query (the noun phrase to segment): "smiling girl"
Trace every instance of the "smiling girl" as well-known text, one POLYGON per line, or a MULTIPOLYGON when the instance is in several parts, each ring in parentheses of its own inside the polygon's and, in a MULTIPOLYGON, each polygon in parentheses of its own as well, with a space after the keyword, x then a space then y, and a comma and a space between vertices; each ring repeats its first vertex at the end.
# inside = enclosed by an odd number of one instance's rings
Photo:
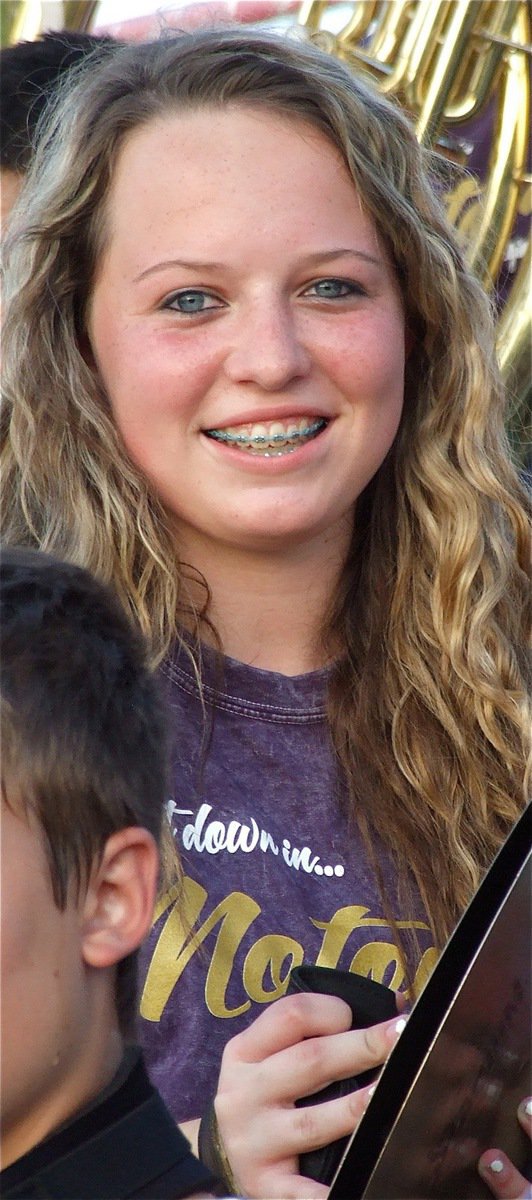
POLYGON ((83 75, 48 128, 12 229, 5 333, 4 524, 7 540, 41 545, 110 579, 150 641, 164 677, 175 727, 175 788, 167 809, 186 878, 161 896, 144 961, 141 1035, 153 1076, 179 1122, 198 1121, 213 1095, 226 1042, 217 1112, 239 1187, 250 1195, 322 1197, 327 1189, 298 1175, 297 1155, 350 1132, 367 1102, 367 1089, 313 1109, 305 1121, 294 1101, 384 1060, 398 1032, 395 1019, 364 1033, 349 1030, 348 1008, 337 997, 284 997, 291 967, 304 960, 358 971, 412 996, 419 991, 439 951, 523 804, 528 720, 524 634, 528 590, 525 498, 508 454, 489 303, 467 269, 436 198, 424 157, 404 116, 343 66, 315 48, 273 36, 205 32, 117 52, 111 63, 83 75))

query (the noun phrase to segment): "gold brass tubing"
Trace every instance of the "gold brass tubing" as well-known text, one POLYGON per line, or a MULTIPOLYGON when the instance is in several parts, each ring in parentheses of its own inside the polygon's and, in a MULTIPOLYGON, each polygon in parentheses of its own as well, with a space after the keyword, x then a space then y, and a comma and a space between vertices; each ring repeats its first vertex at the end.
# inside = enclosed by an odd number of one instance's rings
MULTIPOLYGON (((46 5, 36 0, 0 0, 1 45, 4 46, 15 43, 23 39, 34 40, 47 25, 46 5)), ((63 0, 62 9, 61 27, 70 30, 89 30, 98 6, 98 0, 63 0)))
POLYGON ((348 43, 352 40, 363 37, 375 16, 378 5, 378 0, 359 0, 359 1, 351 18, 338 34, 338 39, 340 43, 348 43))
MULTIPOLYGON (((527 252, 522 260, 499 322, 497 332, 497 344, 499 364, 508 393, 511 408, 514 412, 522 410, 527 400, 529 406, 531 401, 532 315, 530 303, 532 280, 530 245, 527 246, 527 252)), ((521 418, 522 423, 527 420, 524 411, 521 418)), ((528 418, 530 424, 530 412, 528 418)))
POLYGON ((520 50, 528 56, 532 56, 532 43, 520 44, 508 38, 492 33, 489 33, 482 30, 475 31, 475 37, 488 42, 494 42, 508 48, 513 49, 520 50))
POLYGON ((328 0, 302 0, 298 13, 298 24, 303 25, 308 29, 309 33, 319 32, 321 19, 328 6, 328 0))
POLYGON ((24 20, 24 6, 22 0, 5 0, 0 9, 0 42, 2 46, 6 46, 19 40, 20 36, 20 29, 24 20))
POLYGON ((460 123, 473 118, 480 110, 487 99, 494 85, 498 69, 505 50, 506 34, 511 34, 518 16, 520 8, 523 8, 522 0, 506 0, 502 3, 485 0, 485 12, 491 23, 489 27, 484 26, 483 16, 484 6, 478 5, 479 15, 482 36, 480 39, 478 27, 473 30, 472 45, 469 59, 464 63, 463 76, 463 90, 456 95, 451 92, 449 103, 444 110, 443 119, 446 124, 455 122, 460 123))
POLYGON ((431 0, 430 4, 416 3, 413 8, 410 22, 403 35, 401 42, 397 47, 391 73, 381 86, 384 92, 405 98, 409 109, 416 106, 411 94, 411 90, 420 72, 423 68, 424 59, 432 57, 433 48, 441 34, 445 18, 446 0, 431 0))
MULTIPOLYGON (((386 77, 390 75, 392 67, 386 63, 382 63, 370 57, 358 47, 346 42, 340 43, 336 41, 333 52, 343 61, 354 70, 362 69, 378 80, 379 90, 384 90, 384 84, 386 77)), ((320 40, 320 45, 327 49, 327 45, 320 40)), ((324 35, 318 34, 319 39, 324 35)))
MULTIPOLYGON (((520 193, 520 176, 525 171, 529 132, 530 83, 527 60, 519 51, 505 51, 496 123, 486 175, 481 215, 469 246, 468 259, 487 287, 495 279, 500 268, 517 211, 520 193)), ((517 38, 526 33, 527 15, 523 6, 519 12, 515 30, 517 38)))
POLYGON ((445 37, 438 48, 425 89, 421 87, 421 77, 418 78, 412 99, 415 105, 421 103, 416 125, 417 136, 423 145, 432 145, 441 122, 456 77, 460 70, 464 54, 469 42, 476 18, 476 0, 457 0, 449 20, 449 27, 445 37), (419 95, 424 90, 425 96, 419 95))
POLYGON ((392 66, 395 62, 402 42, 410 25, 413 11, 412 0, 394 0, 394 4, 385 1, 381 7, 369 44, 364 48, 367 55, 379 64, 392 66))
POLYGON ((98 7, 98 0, 63 0, 63 28, 71 30, 89 31, 98 7))
POLYGON ((0 0, 0 45, 5 46, 13 44, 24 38, 32 39, 37 34, 40 17, 40 4, 34 13, 35 5, 25 0, 0 0))
MULTIPOLYGON (((436 130, 440 124, 462 123, 476 114, 485 102, 494 84, 504 49, 521 46, 510 37, 519 9, 526 7, 526 0, 420 0, 359 0, 351 18, 335 40, 333 52, 345 59, 346 46, 380 80, 382 91, 399 97, 412 112, 420 112, 420 135, 424 141, 431 141, 430 129, 436 130), (356 39, 364 36, 373 21, 375 27, 363 52, 356 45, 356 39), (452 76, 446 74, 447 64, 452 66, 452 76)), ((298 19, 312 32, 319 32, 321 19, 328 6, 326 0, 303 0, 298 19)), ((524 38, 523 51, 528 52, 528 42, 524 38)))

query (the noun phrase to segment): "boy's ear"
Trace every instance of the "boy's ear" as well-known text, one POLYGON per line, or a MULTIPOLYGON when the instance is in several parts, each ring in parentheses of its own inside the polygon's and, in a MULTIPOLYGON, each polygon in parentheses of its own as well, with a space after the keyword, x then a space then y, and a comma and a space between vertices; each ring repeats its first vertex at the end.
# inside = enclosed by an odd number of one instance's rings
POLYGON ((153 914, 159 866, 159 856, 155 840, 148 831, 140 827, 127 827, 111 835, 106 842, 101 860, 93 871, 83 905, 82 918, 82 955, 87 965, 99 968, 107 967, 115 964, 138 948, 149 930, 153 914))

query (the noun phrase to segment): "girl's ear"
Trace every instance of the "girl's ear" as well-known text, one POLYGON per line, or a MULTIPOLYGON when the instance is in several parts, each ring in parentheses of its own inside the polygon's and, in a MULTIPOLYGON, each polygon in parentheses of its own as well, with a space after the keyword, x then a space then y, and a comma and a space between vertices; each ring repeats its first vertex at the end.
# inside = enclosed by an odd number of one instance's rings
POLYGON ((83 905, 82 918, 82 954, 86 964, 98 968, 112 966, 138 948, 150 928, 155 900, 159 867, 159 854, 154 838, 145 828, 135 826, 123 829, 110 836, 105 844, 102 858, 93 871, 83 905))

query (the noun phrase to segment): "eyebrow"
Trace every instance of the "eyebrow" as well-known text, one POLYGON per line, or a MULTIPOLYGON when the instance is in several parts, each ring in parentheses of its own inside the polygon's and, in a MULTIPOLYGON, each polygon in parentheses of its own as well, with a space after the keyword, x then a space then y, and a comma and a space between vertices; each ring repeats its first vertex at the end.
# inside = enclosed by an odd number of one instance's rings
POLYGON ((383 266, 383 259, 372 255, 352 247, 347 247, 318 252, 309 255, 304 258, 303 263, 310 265, 323 261, 331 261, 337 258, 348 256, 353 256, 371 264, 379 266, 383 266))
MULTIPOLYGON (((137 283, 151 275, 169 268, 182 268, 199 271, 209 271, 224 270, 225 263, 204 260, 172 259, 162 261, 147 268, 134 278, 133 282, 137 283)), ((301 265, 311 266, 317 263, 331 261, 346 256, 352 256, 373 265, 382 266, 383 260, 360 250, 352 248, 339 248, 328 251, 320 251, 304 256, 301 265)))
POLYGON ((179 267, 196 270, 218 270, 223 269, 223 264, 218 262, 181 259, 174 259, 172 260, 164 260, 147 268, 134 278, 133 283, 138 282, 152 274, 168 268, 179 267))

